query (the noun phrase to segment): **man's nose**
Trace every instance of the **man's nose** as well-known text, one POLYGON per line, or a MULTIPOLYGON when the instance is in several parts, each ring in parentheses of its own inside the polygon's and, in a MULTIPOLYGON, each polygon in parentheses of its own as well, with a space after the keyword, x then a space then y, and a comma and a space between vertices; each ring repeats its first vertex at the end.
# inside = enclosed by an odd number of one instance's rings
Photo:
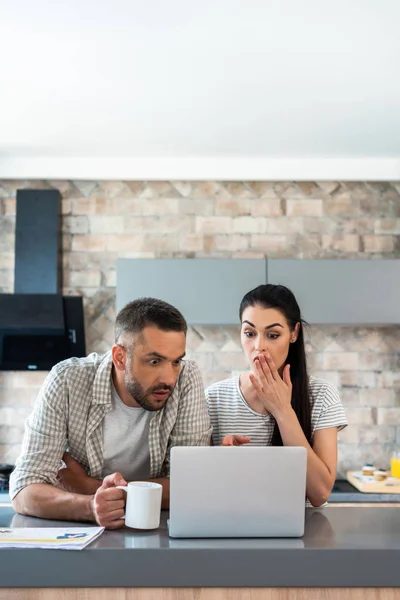
POLYGON ((176 370, 172 365, 170 366, 165 366, 161 375, 160 378, 163 384, 172 388, 174 387, 178 374, 177 375, 176 370))

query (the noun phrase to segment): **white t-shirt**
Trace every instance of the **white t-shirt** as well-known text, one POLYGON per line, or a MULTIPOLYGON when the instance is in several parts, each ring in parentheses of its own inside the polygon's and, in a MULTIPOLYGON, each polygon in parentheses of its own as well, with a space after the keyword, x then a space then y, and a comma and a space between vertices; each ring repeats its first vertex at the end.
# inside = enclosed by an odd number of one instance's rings
MULTIPOLYGON (((208 408, 213 429, 213 441, 215 445, 220 445, 224 436, 230 434, 245 435, 251 438, 249 445, 262 446, 271 445, 275 422, 271 415, 263 415, 252 410, 243 397, 239 385, 239 375, 213 384, 206 389, 206 396, 208 408)), ((309 382, 311 413, 311 430, 313 435, 316 430, 331 427, 344 428, 348 423, 337 389, 328 381, 310 376, 309 382)))
POLYGON ((113 382, 111 386, 112 394, 112 409, 106 413, 103 424, 103 453, 104 457, 102 477, 119 471, 127 481, 142 480, 150 477, 149 425, 155 413, 142 408, 130 407, 123 403, 116 391, 113 382))

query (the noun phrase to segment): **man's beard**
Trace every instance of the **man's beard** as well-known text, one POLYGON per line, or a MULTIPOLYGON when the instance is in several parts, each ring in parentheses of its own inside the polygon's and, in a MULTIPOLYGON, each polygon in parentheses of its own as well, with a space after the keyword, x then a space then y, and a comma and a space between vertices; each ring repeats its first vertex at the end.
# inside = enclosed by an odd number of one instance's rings
POLYGON ((133 378, 130 373, 126 372, 125 377, 125 385, 127 390, 135 401, 144 409, 148 411, 157 411, 162 409, 171 395, 173 390, 170 386, 164 384, 160 384, 151 388, 144 390, 140 383, 133 378), (148 400, 153 392, 162 391, 166 391, 170 391, 170 395, 167 397, 162 405, 158 407, 154 407, 148 400))

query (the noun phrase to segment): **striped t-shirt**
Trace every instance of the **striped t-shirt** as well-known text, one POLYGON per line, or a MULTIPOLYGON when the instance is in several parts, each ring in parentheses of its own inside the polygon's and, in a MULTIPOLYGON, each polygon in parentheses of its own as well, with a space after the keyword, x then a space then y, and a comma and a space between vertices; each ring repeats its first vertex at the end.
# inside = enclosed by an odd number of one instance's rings
MULTIPOLYGON (((275 422, 270 414, 263 415, 252 410, 243 397, 239 385, 239 375, 213 384, 206 389, 207 404, 213 429, 213 439, 214 445, 220 445, 224 436, 229 434, 244 435, 251 437, 249 445, 262 446, 271 445, 275 422)), ((316 430, 332 427, 343 429, 348 423, 344 409, 341 403, 337 389, 328 381, 310 376, 309 381, 311 412, 311 422, 312 436, 316 430)))

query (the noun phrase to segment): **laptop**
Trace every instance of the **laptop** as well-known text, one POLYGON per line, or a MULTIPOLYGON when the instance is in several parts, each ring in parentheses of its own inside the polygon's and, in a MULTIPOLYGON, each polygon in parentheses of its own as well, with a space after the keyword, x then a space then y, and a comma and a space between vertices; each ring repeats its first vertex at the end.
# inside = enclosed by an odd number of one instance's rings
POLYGON ((302 537, 304 533, 306 473, 307 450, 303 447, 221 447, 173 447, 171 451, 170 474, 170 504, 169 535, 174 538, 302 537))

